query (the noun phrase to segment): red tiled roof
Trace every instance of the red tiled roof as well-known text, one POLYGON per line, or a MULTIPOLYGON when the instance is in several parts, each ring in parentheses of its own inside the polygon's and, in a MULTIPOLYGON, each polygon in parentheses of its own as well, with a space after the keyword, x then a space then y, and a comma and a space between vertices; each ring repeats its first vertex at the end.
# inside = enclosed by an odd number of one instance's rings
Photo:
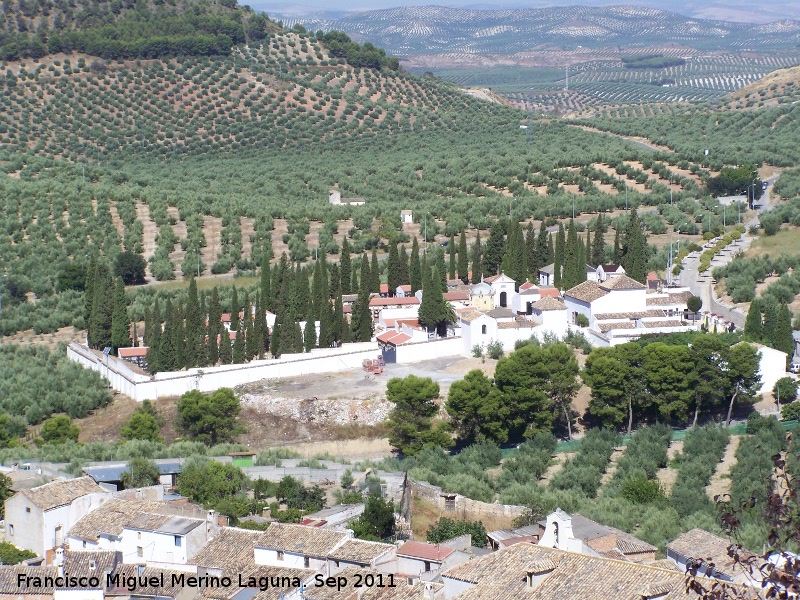
POLYGON ((344 305, 343 308, 343 314, 351 314, 353 309, 352 305, 344 305))
POLYGON ((408 341, 412 338, 405 334, 392 329, 385 332, 376 337, 376 341, 377 340, 383 343, 390 343, 396 346, 408 341))
POLYGON ((382 294, 387 293, 389 292, 389 288, 388 284, 380 284, 380 293, 382 294))
POLYGON ((221 321, 224 323, 232 322, 231 321, 231 314, 229 313, 222 313, 221 317, 221 321))
POLYGON ((118 349, 118 356, 121 358, 125 358, 142 357, 146 356, 148 349, 147 347, 126 347, 118 349))
POLYGON ((411 288, 410 284, 404 284, 406 285, 401 285, 400 288, 405 292, 410 294, 411 288))
POLYGON ((532 283, 528 281, 523 284, 518 288, 522 291, 523 291, 536 287, 535 284, 532 283))
POLYGON ((416 297, 412 296, 408 297, 383 298, 377 297, 370 300, 369 305, 370 307, 383 306, 406 305, 410 305, 419 304, 419 301, 416 297))
POLYGON ((493 276, 487 277, 484 278, 483 281, 490 284, 492 283, 500 277, 501 275, 498 274, 493 276))
POLYGON ((648 281, 657 281, 660 279, 655 271, 652 271, 647 274, 646 279, 648 281))
POLYGON ((401 318, 396 320, 397 324, 406 325, 410 327, 418 327, 420 324, 418 319, 401 318))
POLYGON ((465 301, 469 300, 469 293, 462 291, 450 291, 452 292, 447 292, 443 294, 444 299, 448 301, 465 301))
POLYGON ((545 297, 551 297, 556 298, 560 296, 559 290, 557 288, 548 286, 543 286, 539 288, 540 295, 544 298, 545 297))
POLYGON ((397 551, 398 556, 402 555, 422 560, 441 562, 456 550, 452 548, 417 542, 409 541, 400 546, 397 551))

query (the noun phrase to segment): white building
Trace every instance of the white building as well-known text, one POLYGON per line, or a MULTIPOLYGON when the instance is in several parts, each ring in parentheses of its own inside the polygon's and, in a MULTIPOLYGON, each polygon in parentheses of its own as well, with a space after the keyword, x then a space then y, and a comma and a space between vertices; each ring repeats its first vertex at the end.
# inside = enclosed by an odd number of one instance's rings
POLYGON ((762 385, 758 394, 771 393, 777 381, 786 376, 787 353, 759 344, 753 344, 757 349, 759 356, 759 368, 762 385))
POLYGON ((568 320, 570 324, 577 325, 581 314, 588 323, 589 342, 596 346, 610 346, 638 339, 641 335, 655 333, 671 333, 697 329, 695 324, 684 324, 681 317, 686 309, 686 302, 691 294, 687 288, 665 288, 660 292, 655 291, 623 274, 618 274, 600 282, 586 281, 564 292, 564 300, 569 313, 568 320))
POLYGON ((401 223, 405 224, 409 224, 413 223, 413 210, 401 210, 400 215, 401 223))
POLYGON ((131 564, 172 563, 184 564, 202 548, 217 531, 216 515, 212 510, 207 519, 188 518, 177 516, 147 513, 140 516, 129 524, 123 527, 120 546, 125 562, 131 564))
POLYGON ((111 498, 111 494, 107 492, 90 477, 56 481, 34 488, 20 491, 5 502, 5 517, 6 529, 5 540, 21 548, 35 552, 40 556, 44 556, 47 551, 63 545, 67 538, 68 530, 85 515, 111 498))
POLYGON ((328 557, 337 548, 352 538, 352 532, 290 524, 272 523, 269 528, 258 537, 254 544, 254 556, 255 564, 268 566, 318 570, 322 569, 327 565, 328 557))
POLYGON ((446 546, 410 541, 405 543, 397 549, 398 567, 399 574, 413 579, 418 578, 424 581, 432 581, 438 578, 443 571, 469 560, 470 555, 446 546))
POLYGON ((328 571, 330 575, 334 575, 349 567, 357 567, 374 570, 378 572, 396 574, 398 570, 397 547, 392 544, 388 544, 354 539, 350 539, 331 551, 328 557, 328 571))
POLYGON ((336 190, 329 190, 329 204, 339 206, 345 205, 354 206, 360 206, 365 204, 365 198, 342 198, 340 191, 336 190))

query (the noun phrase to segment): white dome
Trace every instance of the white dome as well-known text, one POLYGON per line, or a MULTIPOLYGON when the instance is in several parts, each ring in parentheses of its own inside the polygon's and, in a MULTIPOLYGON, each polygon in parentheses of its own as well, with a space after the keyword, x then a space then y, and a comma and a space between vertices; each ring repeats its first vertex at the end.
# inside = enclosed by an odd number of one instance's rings
POLYGON ((492 290, 490 285, 484 282, 480 282, 473 287, 471 291, 471 296, 492 296, 492 290))

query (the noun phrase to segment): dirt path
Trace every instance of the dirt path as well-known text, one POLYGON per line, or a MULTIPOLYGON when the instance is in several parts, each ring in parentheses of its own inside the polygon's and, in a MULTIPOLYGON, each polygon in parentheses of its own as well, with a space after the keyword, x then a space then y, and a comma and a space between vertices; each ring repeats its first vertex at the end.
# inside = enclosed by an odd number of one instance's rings
POLYGON ((217 259, 218 254, 221 249, 221 238, 222 222, 221 218, 205 215, 203 218, 203 232, 206 239, 206 246, 201 249, 201 259, 208 273, 217 259))
POLYGON ((601 485, 598 491, 598 496, 602 496, 605 485, 613 478, 617 468, 617 462, 623 454, 625 450, 625 446, 620 446, 613 449, 609 464, 601 480, 601 485))
POLYGON ((554 476, 562 469, 565 462, 577 453, 571 452, 562 452, 554 455, 554 461, 540 479, 539 483, 542 487, 547 486, 554 476))
MULTIPOLYGON (((666 495, 669 496, 678 474, 678 469, 672 467, 668 465, 668 466, 659 470, 657 477, 663 488, 666 495)), ((683 446, 683 441, 671 441, 668 451, 668 462, 672 461, 678 453, 682 452, 683 446)))
POLYGON ((630 136, 625 136, 611 132, 587 126, 571 125, 570 126, 579 128, 585 131, 607 135, 635 143, 636 144, 649 150, 656 152, 656 151, 673 152, 673 150, 666 146, 655 144, 646 138, 630 136))
POLYGON ((148 282, 154 281, 149 266, 149 260, 155 252, 156 248, 155 238, 157 234, 157 227, 155 222, 151 219, 150 214, 149 207, 146 203, 140 202, 136 202, 136 213, 137 219, 143 224, 143 245, 144 251, 143 258, 147 261, 146 276, 148 282))
POLYGON ((729 493, 731 484, 730 473, 733 466, 736 462, 735 455, 740 442, 740 436, 732 436, 721 461, 711 479, 709 484, 706 488, 706 493, 712 500, 715 496, 729 493))
POLYGON ((119 235, 121 240, 124 240, 125 234, 125 230, 123 221, 119 215, 117 210, 116 203, 110 200, 109 204, 110 212, 112 221, 119 235))

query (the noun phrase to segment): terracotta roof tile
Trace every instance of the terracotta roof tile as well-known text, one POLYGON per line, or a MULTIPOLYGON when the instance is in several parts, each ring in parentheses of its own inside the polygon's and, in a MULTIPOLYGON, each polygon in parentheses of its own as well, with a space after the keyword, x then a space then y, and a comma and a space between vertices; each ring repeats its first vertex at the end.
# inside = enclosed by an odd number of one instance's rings
POLYGON ((591 281, 586 281, 568 290, 564 293, 565 297, 568 296, 583 302, 589 303, 608 294, 608 291, 601 288, 597 282, 591 281))
POLYGON ((531 305, 531 309, 542 311, 563 310, 567 309, 564 303, 551 296, 546 296, 531 305))
POLYGON ((75 499, 88 494, 106 492, 90 477, 86 476, 74 479, 56 481, 34 488, 20 492, 38 507, 45 511, 69 504, 75 499))
POLYGON ((278 523, 273 523, 267 530, 260 535, 255 544, 256 547, 273 549, 316 557, 325 558, 340 544, 349 538, 349 534, 345 532, 299 525, 278 523))
POLYGON ((601 288, 607 291, 616 290, 636 290, 645 289, 646 286, 624 274, 622 274, 610 278, 599 284, 601 288))
POLYGON ((714 563, 717 572, 733 577, 744 572, 741 567, 736 567, 734 560, 728 554, 729 541, 704 530, 695 528, 681 535, 666 546, 668 552, 674 552, 686 558, 692 558, 714 563))
POLYGON ((98 541, 101 534, 120 536, 124 528, 142 516, 155 511, 162 505, 158 502, 136 499, 129 500, 117 499, 111 499, 78 520, 69 532, 69 536, 88 541, 98 541))
POLYGON ((329 555, 331 559, 362 564, 368 564, 377 558, 395 549, 395 545, 368 541, 357 539, 351 539, 332 551, 329 555))
POLYGON ((397 551, 398 555, 408 556, 416 559, 440 562, 455 551, 453 548, 418 542, 409 541, 400 546, 397 551))
POLYGON ((190 558, 189 563, 200 567, 237 570, 241 571, 248 565, 254 564, 254 553, 253 548, 256 541, 262 534, 262 532, 229 527, 224 527, 215 538, 210 541, 196 554, 190 558))

